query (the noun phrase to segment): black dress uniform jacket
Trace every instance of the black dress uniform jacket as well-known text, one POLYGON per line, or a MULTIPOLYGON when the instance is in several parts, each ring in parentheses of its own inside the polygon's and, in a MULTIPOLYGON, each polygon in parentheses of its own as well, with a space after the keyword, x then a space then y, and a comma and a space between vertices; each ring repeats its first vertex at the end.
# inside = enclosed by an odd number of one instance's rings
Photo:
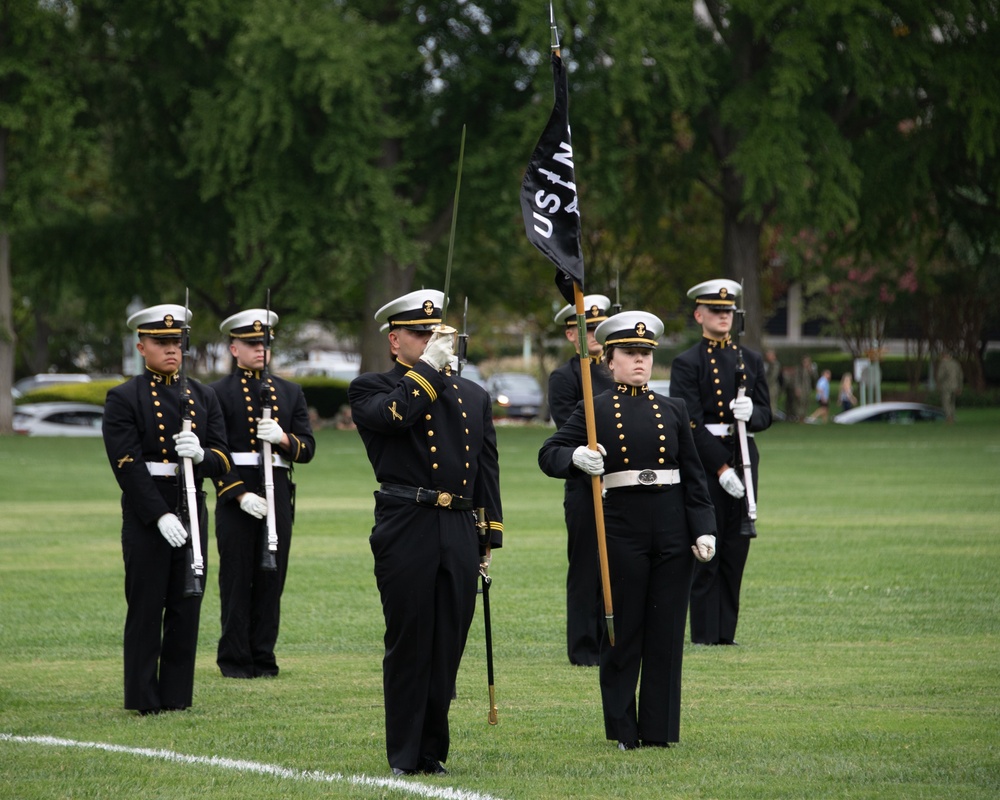
MULTIPOLYGON (((691 548, 699 536, 715 533, 715 520, 701 463, 692 439, 685 405, 648 390, 621 384, 594 399, 597 440, 605 449, 605 474, 644 469, 680 471, 680 484, 612 488, 605 492, 604 515, 616 638, 615 647, 601 646, 600 675, 606 737, 624 742, 665 743, 679 741, 681 669, 688 594, 694 558, 691 548), (640 689, 637 709, 636 684, 640 689)), ((539 449, 539 466, 548 476, 568 478, 581 472, 571 463, 574 450, 588 441, 583 406, 539 449)))
MULTIPOLYGON (((566 584, 567 624, 566 630, 568 658, 573 665, 591 666, 599 664, 600 640, 605 627, 591 477, 581 473, 566 480, 564 494, 564 513, 567 531, 568 566, 566 584)), ((557 428, 563 427, 583 397, 579 356, 575 356, 549 374, 548 396, 551 416, 557 428)), ((593 397, 615 386, 606 365, 589 358, 593 397)))
MULTIPOLYGON (((717 472, 725 463, 735 467, 739 462, 735 420, 729 407, 738 390, 738 350, 730 339, 722 342, 704 337, 699 343, 676 357, 672 364, 670 394, 683 400, 689 412, 694 439, 704 466, 717 517, 718 535, 716 556, 711 562, 696 564, 691 597, 691 639, 698 644, 733 643, 738 620, 740 588, 751 539, 739 533, 747 501, 731 497, 718 483, 717 472), (713 433, 706 425, 732 426, 726 436, 713 433)), ((770 399, 762 357, 754 351, 742 348, 746 371, 746 395, 752 399, 754 406, 747 432, 767 430, 772 420, 770 399)), ((755 493, 757 488, 759 455, 754 439, 747 437, 755 493)), ((742 482, 744 477, 741 469, 737 473, 742 482)))
MULTIPOLYGON (((265 522, 242 511, 237 498, 249 491, 264 497, 263 472, 259 465, 234 465, 231 471, 215 480, 217 499, 215 514, 218 549, 222 631, 217 650, 217 665, 226 677, 246 678, 278 675, 274 650, 280 626, 280 600, 285 584, 292 533, 293 499, 292 469, 273 467, 275 517, 278 539, 275 571, 260 569, 262 548, 267 535, 265 522)), ((299 385, 270 374, 263 382, 261 371, 240 368, 211 385, 217 395, 225 421, 230 449, 233 453, 260 454, 263 443, 256 438, 257 421, 262 417, 264 390, 273 417, 289 437, 289 448, 273 446, 271 451, 292 464, 310 462, 316 450, 305 397, 299 385)))
MULTIPOLYGON (((124 670, 125 708, 146 711, 187 708, 191 705, 201 597, 182 597, 190 567, 190 548, 172 548, 158 531, 157 520, 166 513, 177 513, 180 487, 178 476, 152 476, 146 464, 178 464, 173 435, 181 430, 181 392, 177 374, 166 376, 149 369, 107 393, 102 432, 111 467, 122 490, 122 540, 127 608, 124 636, 124 670)), ((214 391, 189 378, 190 409, 193 414, 192 428, 205 451, 204 460, 194 468, 202 546, 207 571, 207 520, 201 479, 226 473, 232 466, 221 413, 214 391)))
POLYGON ((387 373, 366 373, 352 381, 348 393, 354 421, 381 487, 408 487, 412 496, 400 497, 379 490, 375 494, 375 521, 370 540, 386 626, 383 666, 387 755, 391 768, 416 770, 424 759, 445 762, 449 746, 448 712, 459 665, 475 609, 479 552, 473 512, 416 502, 416 488, 447 492, 487 511, 492 547, 501 547, 503 531, 499 484, 499 464, 489 396, 481 387, 466 379, 438 372, 422 361, 411 367, 399 361, 387 373))

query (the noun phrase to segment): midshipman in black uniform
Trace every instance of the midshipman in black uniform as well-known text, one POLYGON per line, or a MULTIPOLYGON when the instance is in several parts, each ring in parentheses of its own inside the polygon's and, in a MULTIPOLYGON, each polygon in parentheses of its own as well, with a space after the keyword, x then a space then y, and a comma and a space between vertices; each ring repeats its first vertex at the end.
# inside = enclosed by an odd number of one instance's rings
POLYGON ((612 316, 597 327, 596 338, 605 345, 606 360, 616 386, 593 400, 598 450, 588 449, 584 407, 579 406, 565 425, 546 441, 539 452, 539 466, 550 477, 603 475, 605 529, 615 625, 615 645, 601 641, 600 680, 606 737, 625 751, 642 746, 664 747, 679 740, 682 659, 688 598, 694 561, 712 559, 715 545, 715 520, 703 469, 692 438, 685 404, 648 390, 654 352, 663 324, 655 315, 632 310, 612 316))
POLYGON ((240 678, 273 677, 279 673, 274 650, 279 631, 281 596, 285 585, 292 532, 292 465, 311 461, 316 449, 303 390, 296 384, 265 372, 271 350, 267 350, 278 315, 260 308, 240 312, 223 321, 219 329, 230 337, 229 347, 235 363, 233 373, 212 384, 221 406, 234 463, 233 470, 215 480, 217 498, 215 516, 219 561, 219 578, 222 632, 217 651, 217 663, 224 677, 240 678), (263 568, 261 555, 266 541, 267 506, 261 468, 262 444, 271 443, 277 548, 271 570, 263 568), (270 409, 270 419, 262 419, 265 403, 270 409))
POLYGON ((387 757, 394 774, 443 773, 449 747, 448 713, 459 665, 474 612, 480 556, 473 509, 486 508, 491 547, 501 546, 502 528, 498 456, 489 395, 475 383, 451 374, 447 366, 454 350, 454 333, 431 332, 441 321, 443 292, 422 289, 385 304, 374 317, 378 323, 388 323, 388 340, 396 365, 387 373, 364 373, 350 384, 349 397, 353 418, 381 487, 375 494, 375 523, 370 538, 386 627, 383 666, 387 757))
MULTIPOLYGON (((568 566, 566 584, 567 622, 566 632, 568 657, 571 664, 582 666, 595 666, 599 663, 600 643, 605 625, 591 482, 589 476, 580 474, 565 480, 564 511, 567 533, 568 566)), ((578 324, 575 305, 567 305, 555 315, 555 323, 565 325, 565 336, 574 346, 574 354, 568 361, 551 372, 549 377, 548 394, 550 412, 556 427, 560 428, 570 417, 583 396, 578 347, 578 324)), ((596 396, 613 387, 611 375, 603 361, 603 348, 593 335, 596 327, 608 317, 611 301, 605 295, 585 295, 586 335, 593 395, 596 396)))
POLYGON ((145 714, 184 709, 191 705, 201 596, 184 596, 191 569, 191 550, 184 545, 189 535, 177 514, 179 499, 178 459, 191 457, 197 490, 202 554, 206 552, 206 516, 201 480, 226 473, 231 465, 221 412, 214 391, 192 379, 187 379, 188 397, 181 396, 182 327, 191 319, 184 306, 165 304, 144 309, 128 317, 127 326, 138 333, 137 349, 146 362, 144 372, 107 392, 103 423, 103 436, 109 461, 122 491, 122 540, 127 608, 124 635, 124 707, 145 714), (181 432, 181 407, 192 421, 191 432, 181 432))
POLYGON ((709 563, 697 565, 691 592, 691 641, 697 644, 735 645, 741 584, 751 538, 741 534, 741 523, 747 512, 743 481, 736 469, 739 450, 735 422, 742 419, 746 424, 755 496, 757 487, 759 454, 751 434, 769 428, 773 417, 762 356, 753 350, 741 348, 746 370, 746 396, 737 400, 739 350, 731 338, 737 298, 742 290, 739 283, 721 278, 696 285, 687 294, 696 303, 694 317, 704 333, 700 342, 674 359, 671 372, 670 395, 684 400, 688 410, 694 439, 704 466, 715 509, 718 530, 717 557, 709 563))

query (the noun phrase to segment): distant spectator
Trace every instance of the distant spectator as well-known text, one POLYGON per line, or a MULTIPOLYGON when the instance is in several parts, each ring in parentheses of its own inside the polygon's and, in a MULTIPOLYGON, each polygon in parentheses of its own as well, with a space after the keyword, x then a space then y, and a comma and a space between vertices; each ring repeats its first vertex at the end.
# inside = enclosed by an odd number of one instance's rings
POLYGON ((956 397, 961 393, 963 386, 963 374, 961 366, 948 352, 944 352, 939 361, 936 372, 936 380, 941 396, 941 402, 948 424, 953 423, 955 419, 956 397))
POLYGON ((782 372, 782 366, 777 357, 776 353, 772 348, 766 351, 764 365, 766 381, 768 386, 771 402, 772 415, 778 414, 778 400, 782 393, 782 388, 784 384, 784 378, 782 372))
POLYGON ((824 423, 828 421, 830 390, 830 379, 832 376, 831 370, 827 369, 822 372, 816 384, 815 397, 818 406, 814 412, 807 417, 806 421, 810 423, 818 422, 820 417, 824 423))
POLYGON ((798 390, 797 381, 798 370, 796 366, 791 367, 784 367, 782 370, 783 392, 785 400, 785 419, 790 421, 796 419, 798 390))
POLYGON ((853 392, 853 382, 851 372, 845 372, 842 376, 840 384, 839 397, 839 402, 843 411, 849 410, 857 404, 857 400, 853 392))
POLYGON ((792 416, 799 421, 807 421, 806 411, 808 398, 812 392, 817 379, 817 369, 810 356, 806 355, 802 357, 801 363, 796 372, 795 383, 795 406, 792 416))

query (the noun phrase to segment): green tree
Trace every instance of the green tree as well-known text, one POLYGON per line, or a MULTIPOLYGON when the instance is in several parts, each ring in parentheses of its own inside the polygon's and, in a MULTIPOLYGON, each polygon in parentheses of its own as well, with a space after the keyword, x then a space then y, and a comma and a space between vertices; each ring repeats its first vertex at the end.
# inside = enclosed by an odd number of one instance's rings
MULTIPOLYGON (((763 320, 761 244, 769 221, 797 231, 806 225, 823 231, 836 230, 859 219, 862 198, 882 208, 892 204, 897 187, 880 181, 865 169, 900 150, 900 123, 923 116, 929 120, 947 97, 926 94, 936 63, 975 41, 994 37, 998 5, 994 2, 881 3, 868 0, 765 2, 748 1, 658 4, 622 0, 607 9, 609 33, 599 50, 618 76, 616 95, 623 105, 644 104, 659 108, 660 139, 667 139, 680 123, 692 131, 684 172, 709 187, 722 206, 722 272, 744 283, 748 313, 748 341, 759 342, 763 320)), ((1000 105, 992 93, 955 116, 948 125, 971 124, 978 130, 968 141, 978 151, 989 156, 1000 105)), ((914 182, 930 181, 931 152, 924 152, 921 160, 910 162, 914 182)), ((588 17, 578 25, 585 40, 592 9, 582 7, 588 17)))
POLYGON ((39 231, 56 229, 79 211, 80 197, 76 194, 92 142, 81 120, 86 106, 78 91, 76 45, 71 26, 72 8, 63 2, 39 3, 35 0, 3 0, 0 4, 0 433, 10 433, 12 414, 11 396, 17 339, 14 326, 13 305, 15 276, 30 273, 34 264, 17 262, 21 241, 38 235, 39 231))

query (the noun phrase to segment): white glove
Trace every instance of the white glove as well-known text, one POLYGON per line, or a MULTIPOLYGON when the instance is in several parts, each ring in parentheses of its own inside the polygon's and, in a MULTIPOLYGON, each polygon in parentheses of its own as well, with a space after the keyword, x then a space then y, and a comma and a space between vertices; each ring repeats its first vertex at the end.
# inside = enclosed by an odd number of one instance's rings
POLYGON ((734 498, 739 499, 744 497, 745 491, 743 484, 734 469, 728 467, 719 477, 719 482, 723 489, 734 498))
POLYGON ((426 363, 436 370, 441 370, 447 365, 454 354, 454 339, 451 332, 434 331, 429 339, 420 360, 426 363))
POLYGON ((581 445, 574 450, 572 458, 572 463, 580 470, 590 475, 600 475, 604 473, 604 457, 606 452, 602 445, 597 444, 597 450, 591 450, 589 447, 581 445))
POLYGON ((748 422, 752 416, 753 408, 753 403, 750 398, 745 396, 732 400, 730 405, 734 418, 738 421, 748 422))
POLYGON ((715 554, 716 537, 713 535, 701 535, 696 540, 696 544, 692 546, 692 550, 698 561, 705 562, 711 561, 715 554))
POLYGON ((200 444, 197 435, 192 431, 183 431, 173 435, 178 456, 182 458, 191 458, 194 464, 200 464, 204 459, 204 451, 200 444))
POLYGON ((246 513, 258 519, 262 519, 267 515, 268 507, 266 499, 258 495, 251 492, 245 492, 239 500, 240 508, 246 513))
POLYGON ((172 513, 167 513, 160 517, 157 522, 157 526, 161 534, 172 547, 179 547, 183 545, 187 538, 187 532, 184 526, 178 517, 172 513))
POLYGON ((257 429, 257 434, 258 438, 274 445, 280 445, 284 435, 284 431, 274 419, 262 419, 258 422, 257 429))

